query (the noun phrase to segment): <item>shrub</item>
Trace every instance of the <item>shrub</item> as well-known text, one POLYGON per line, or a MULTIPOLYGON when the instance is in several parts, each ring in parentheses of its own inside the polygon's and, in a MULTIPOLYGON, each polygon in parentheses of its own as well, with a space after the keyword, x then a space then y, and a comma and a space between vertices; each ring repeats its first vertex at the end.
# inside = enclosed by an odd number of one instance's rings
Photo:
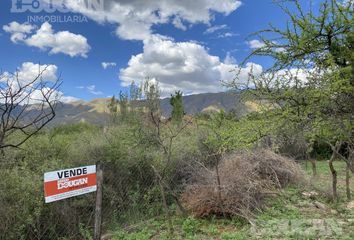
POLYGON ((270 194, 273 194, 276 189, 282 188, 290 184, 297 184, 303 182, 304 174, 298 165, 291 159, 276 154, 268 150, 259 150, 252 152, 243 152, 227 156, 223 159, 218 167, 219 173, 218 175, 216 169, 210 170, 201 167, 196 173, 195 179, 191 183, 187 185, 182 196, 182 201, 189 210, 197 217, 209 217, 213 215, 227 217, 240 216, 250 221, 253 215, 252 212, 257 209, 261 209, 264 198, 270 194), (219 174, 220 184, 218 184, 218 176, 219 174))

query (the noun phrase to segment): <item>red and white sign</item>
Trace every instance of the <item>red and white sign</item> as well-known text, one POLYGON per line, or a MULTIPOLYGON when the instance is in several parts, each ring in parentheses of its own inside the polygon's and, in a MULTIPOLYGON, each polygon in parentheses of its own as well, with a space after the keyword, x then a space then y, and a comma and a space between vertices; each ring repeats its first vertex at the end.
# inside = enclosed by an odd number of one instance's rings
POLYGON ((96 165, 90 165, 92 166, 87 166, 69 169, 61 170, 50 172, 44 173, 44 184, 45 202, 47 203, 56 201, 96 191, 97 187, 96 180, 96 165))

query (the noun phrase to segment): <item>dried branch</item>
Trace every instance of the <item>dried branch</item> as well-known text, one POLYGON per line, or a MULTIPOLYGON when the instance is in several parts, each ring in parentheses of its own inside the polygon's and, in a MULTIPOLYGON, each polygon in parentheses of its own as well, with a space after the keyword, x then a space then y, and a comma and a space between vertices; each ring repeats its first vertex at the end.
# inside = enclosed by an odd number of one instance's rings
POLYGON ((0 73, 0 116, 1 120, 0 125, 0 149, 10 148, 8 147, 18 148, 33 136, 45 127, 48 123, 54 119, 55 115, 55 110, 60 97, 58 90, 62 82, 58 79, 54 81, 47 81, 42 77, 47 70, 48 66, 47 66, 42 69, 39 68, 38 73, 32 80, 24 80, 19 78, 18 72, 14 73, 0 73))

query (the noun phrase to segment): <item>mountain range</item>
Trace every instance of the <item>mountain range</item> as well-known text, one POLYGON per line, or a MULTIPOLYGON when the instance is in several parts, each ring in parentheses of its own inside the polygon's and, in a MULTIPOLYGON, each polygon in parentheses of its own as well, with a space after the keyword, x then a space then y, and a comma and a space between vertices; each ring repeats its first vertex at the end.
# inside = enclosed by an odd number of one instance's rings
MULTIPOLYGON (((191 115, 209 112, 216 112, 222 109, 227 112, 233 110, 236 114, 241 116, 251 111, 257 110, 257 104, 250 102, 241 102, 239 93, 222 92, 218 93, 207 93, 184 96, 183 101, 184 109, 186 114, 191 115)), ((109 117, 107 105, 110 100, 109 98, 99 98, 91 101, 83 101, 83 100, 67 103, 60 103, 56 109, 56 118, 49 124, 52 126, 56 126, 62 124, 85 122, 98 125, 103 125, 107 122, 109 117)), ((165 98, 160 100, 161 109, 165 117, 169 117, 173 108, 170 104, 170 98, 165 98)))

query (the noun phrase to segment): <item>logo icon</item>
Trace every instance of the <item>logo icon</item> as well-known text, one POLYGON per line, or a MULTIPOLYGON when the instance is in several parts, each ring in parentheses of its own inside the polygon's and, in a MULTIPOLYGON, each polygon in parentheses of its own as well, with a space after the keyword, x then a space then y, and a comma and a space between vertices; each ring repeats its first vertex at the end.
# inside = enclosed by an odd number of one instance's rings
POLYGON ((25 6, 30 6, 35 9, 38 9, 40 6, 40 2, 37 0, 33 0, 32 3, 24 3, 23 0, 16 0, 16 8, 20 10, 25 6))
POLYGON ((40 6, 41 8, 41 4, 39 0, 28 0, 30 1, 22 0, 13 0, 12 2, 12 4, 13 2, 11 11, 14 12, 24 12, 28 10, 29 11, 34 12, 41 11, 40 6))
POLYGON ((72 0, 12 0, 12 5, 11 12, 16 13, 22 13, 28 11, 34 13, 38 13, 42 11, 49 13, 53 13, 56 11, 63 13, 67 13, 71 10, 68 6, 71 4, 75 5, 79 9, 84 9, 91 10, 95 11, 104 10, 104 0, 76 0, 73 4, 72 0))

